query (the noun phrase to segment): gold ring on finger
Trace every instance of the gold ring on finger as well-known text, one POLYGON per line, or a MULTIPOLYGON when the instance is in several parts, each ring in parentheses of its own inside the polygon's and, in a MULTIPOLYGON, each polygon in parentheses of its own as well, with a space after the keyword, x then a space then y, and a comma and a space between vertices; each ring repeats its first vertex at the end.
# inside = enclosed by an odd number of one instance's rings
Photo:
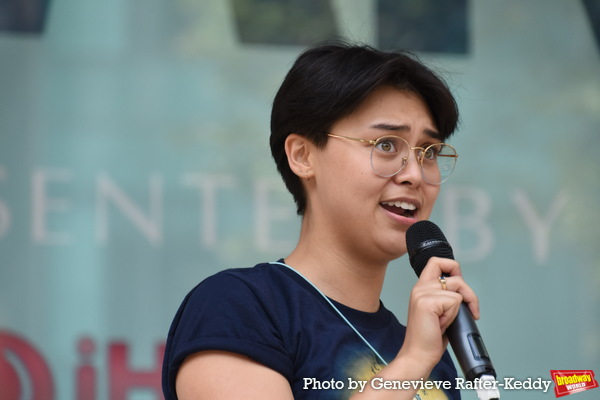
POLYGON ((442 290, 446 290, 447 284, 446 280, 444 276, 440 276, 442 277, 439 277, 439 280, 441 284, 442 290))

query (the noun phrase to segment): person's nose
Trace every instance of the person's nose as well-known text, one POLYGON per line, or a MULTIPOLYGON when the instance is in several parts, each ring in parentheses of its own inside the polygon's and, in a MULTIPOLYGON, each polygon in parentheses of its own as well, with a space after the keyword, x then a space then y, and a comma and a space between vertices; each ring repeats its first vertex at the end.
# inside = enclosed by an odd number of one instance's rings
POLYGON ((418 149, 411 149, 408 156, 404 161, 404 168, 395 175, 394 178, 395 182, 399 184, 403 184, 420 185, 423 180, 422 174, 421 167, 418 160, 418 149))

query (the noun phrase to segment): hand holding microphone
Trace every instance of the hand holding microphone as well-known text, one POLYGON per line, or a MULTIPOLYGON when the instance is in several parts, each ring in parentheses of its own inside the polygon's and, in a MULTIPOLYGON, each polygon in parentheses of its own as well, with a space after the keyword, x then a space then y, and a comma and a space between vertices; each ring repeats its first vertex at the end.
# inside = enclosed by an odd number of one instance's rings
MULTIPOLYGON (((454 321, 448 325, 445 331, 447 337, 466 379, 472 382, 476 379, 487 380, 495 380, 496 374, 489 355, 467 304, 463 302, 454 321)), ((441 230, 433 223, 429 221, 420 221, 411 226, 407 231, 406 239, 410 262, 416 274, 420 276, 430 258, 435 257, 454 260, 452 249, 441 230)), ((497 390, 483 390, 477 390, 479 398, 483 400, 499 399, 499 394, 497 390)), ((448 274, 443 274, 439 277, 441 289, 446 289, 448 274)), ((440 320, 440 324, 445 328, 445 321, 440 320)))

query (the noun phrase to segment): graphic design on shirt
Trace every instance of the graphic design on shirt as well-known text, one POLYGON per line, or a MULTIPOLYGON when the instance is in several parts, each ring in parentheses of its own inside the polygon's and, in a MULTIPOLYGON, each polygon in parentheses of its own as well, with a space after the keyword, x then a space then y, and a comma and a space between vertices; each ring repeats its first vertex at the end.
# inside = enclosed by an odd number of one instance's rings
MULTIPOLYGON (((377 373, 381 371, 384 366, 373 353, 369 354, 361 353, 359 354, 355 354, 354 359, 350 361, 345 369, 345 375, 356 381, 370 381, 377 373)), ((438 388, 428 389, 423 388, 418 390, 414 397, 415 400, 448 400, 448 397, 444 391, 438 388)), ((348 397, 350 397, 357 389, 348 393, 348 397)))

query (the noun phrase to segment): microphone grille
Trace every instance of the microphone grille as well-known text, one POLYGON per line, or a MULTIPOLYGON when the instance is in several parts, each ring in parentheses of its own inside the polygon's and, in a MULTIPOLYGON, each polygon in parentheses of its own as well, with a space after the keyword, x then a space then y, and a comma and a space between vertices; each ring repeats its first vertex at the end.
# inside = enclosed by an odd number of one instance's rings
POLYGON ((406 243, 411 265, 418 277, 430 258, 435 257, 454 259, 453 251, 441 229, 434 223, 430 221, 424 220, 414 224, 407 230, 406 237, 406 243))

